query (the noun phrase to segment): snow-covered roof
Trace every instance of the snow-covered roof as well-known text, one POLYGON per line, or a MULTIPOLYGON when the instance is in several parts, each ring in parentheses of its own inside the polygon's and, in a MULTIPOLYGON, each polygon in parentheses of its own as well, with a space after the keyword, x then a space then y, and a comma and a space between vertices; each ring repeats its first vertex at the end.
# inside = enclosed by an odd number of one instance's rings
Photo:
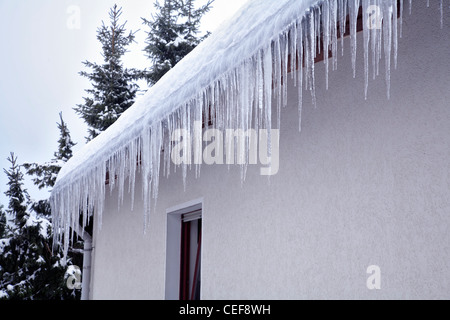
POLYGON ((300 17, 315 3, 321 2, 317 0, 249 0, 238 13, 198 46, 153 86, 109 128, 79 151, 60 171, 55 189, 70 182, 79 172, 83 172, 101 162, 107 161, 116 150, 141 134, 148 125, 164 118, 182 105, 197 97, 204 90, 216 80, 236 67, 243 61, 252 57, 261 49, 268 46, 279 34, 300 17))
MULTIPOLYGON (((352 49, 351 56, 356 56, 356 28, 359 4, 363 4, 363 12, 367 12, 371 0, 249 0, 240 11, 183 59, 117 120, 114 124, 76 153, 62 168, 51 195, 51 203, 55 230, 63 230, 60 234, 65 234, 64 246, 67 251, 69 228, 77 230, 80 210, 84 225, 95 211, 100 227, 106 188, 105 181, 108 172, 110 177, 109 188, 119 187, 119 198, 123 197, 125 179, 130 178, 127 187, 134 197, 136 167, 139 157, 142 164, 143 185, 145 206, 150 210, 150 200, 157 197, 160 172, 168 173, 170 166, 170 145, 168 137, 174 128, 183 128, 193 131, 193 121, 202 119, 202 113, 214 113, 214 127, 247 129, 254 125, 271 128, 272 98, 280 103, 286 103, 285 90, 281 79, 290 73, 298 87, 310 91, 314 98, 314 61, 317 39, 322 37, 324 47, 337 53, 338 39, 345 30, 346 17, 349 16, 352 49), (163 157, 163 163, 160 163, 161 150, 165 150, 163 157)), ((385 44, 397 52, 397 0, 378 0, 382 20, 390 23, 383 23, 385 44)), ((381 30, 365 28, 363 37, 368 40, 381 39, 381 30)), ((381 58, 381 45, 364 47, 365 52, 374 50, 371 54, 381 58)), ((333 53, 333 59, 324 59, 328 69, 328 60, 334 63, 338 55, 333 53)), ((299 90, 299 109, 301 114, 302 90, 299 90)), ((368 75, 368 60, 366 66, 366 84, 368 75)), ((183 165, 183 176, 187 175, 183 165)))

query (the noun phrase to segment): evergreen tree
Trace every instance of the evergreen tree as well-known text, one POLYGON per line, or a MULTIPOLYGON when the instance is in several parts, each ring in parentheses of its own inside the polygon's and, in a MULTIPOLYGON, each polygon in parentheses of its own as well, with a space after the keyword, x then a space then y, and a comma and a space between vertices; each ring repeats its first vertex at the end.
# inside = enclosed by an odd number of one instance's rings
MULTIPOLYGON (((56 123, 60 133, 58 141, 58 149, 54 153, 54 158, 49 162, 42 164, 43 165, 34 163, 30 164, 24 164, 28 175, 34 176, 33 181, 40 189, 45 188, 53 188, 58 174, 63 165, 73 156, 72 148, 76 145, 72 140, 67 124, 63 121, 62 113, 59 113, 60 121, 56 123)), ((83 248, 83 241, 76 236, 76 241, 71 246, 71 250, 68 256, 69 260, 78 265, 82 265, 83 256, 80 248, 83 248), (73 248, 77 248, 74 251, 73 248)), ((31 203, 31 209, 39 215, 43 215, 51 219, 51 207, 48 199, 46 199, 31 203)), ((79 293, 75 293, 74 297, 79 297, 79 293)))
POLYGON ((204 5, 196 9, 195 6, 195 0, 164 0, 163 6, 157 1, 155 5, 157 13, 152 16, 152 21, 142 18, 144 24, 150 28, 147 34, 146 46, 144 50, 146 54, 153 64, 149 72, 146 73, 147 82, 151 85, 155 84, 159 79, 179 62, 184 57, 189 53, 203 40, 210 34, 203 35, 199 35, 200 22, 203 15, 209 11, 214 0, 210 0, 204 5))
MULTIPOLYGON (((49 162, 41 165, 34 163, 26 163, 23 165, 27 171, 27 174, 34 176, 33 181, 36 186, 40 189, 53 187, 56 181, 57 176, 61 168, 73 155, 72 149, 75 145, 71 138, 69 129, 64 121, 61 113, 59 113, 61 123, 56 123, 60 132, 60 136, 58 142, 58 150, 54 154, 54 158, 49 162)), ((36 210, 42 211, 43 204, 37 203, 36 210)))
POLYGON ((119 21, 123 10, 115 5, 110 10, 109 14, 110 18, 110 25, 106 26, 102 20, 102 25, 97 31, 97 38, 102 46, 102 54, 104 61, 102 65, 87 61, 82 63, 92 71, 90 72, 81 71, 80 75, 89 79, 93 88, 85 91, 90 95, 84 98, 84 104, 80 104, 74 109, 88 125, 89 131, 88 141, 90 141, 115 122, 123 112, 133 104, 138 90, 138 86, 135 81, 143 77, 143 72, 135 69, 128 69, 124 68, 121 58, 127 52, 126 48, 135 40, 135 34, 131 30, 128 34, 125 27, 126 23, 120 24, 119 21))
POLYGON ((67 288, 65 284, 65 268, 60 262, 62 258, 60 253, 52 251, 52 233, 51 222, 45 217, 33 211, 29 211, 28 206, 30 202, 28 193, 23 187, 23 174, 17 162, 17 158, 12 152, 8 160, 11 164, 10 170, 3 170, 7 174, 9 188, 5 193, 9 198, 9 203, 7 211, 11 217, 13 217, 11 230, 7 231, 6 238, 0 239, 0 299, 68 299, 76 297, 77 293, 67 288))
POLYGON ((10 156, 6 159, 12 164, 9 170, 4 169, 4 173, 7 175, 8 181, 8 189, 4 194, 9 198, 8 213, 15 218, 14 219, 15 224, 22 227, 26 221, 27 217, 27 207, 30 202, 30 198, 27 190, 23 188, 24 184, 23 182, 24 176, 20 169, 20 167, 17 163, 17 157, 15 157, 14 153, 10 153, 10 156))

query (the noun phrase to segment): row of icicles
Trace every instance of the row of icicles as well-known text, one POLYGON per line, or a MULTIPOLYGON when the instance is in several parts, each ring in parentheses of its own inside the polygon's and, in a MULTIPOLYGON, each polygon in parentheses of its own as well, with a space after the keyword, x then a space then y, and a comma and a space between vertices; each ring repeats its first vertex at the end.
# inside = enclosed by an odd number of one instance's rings
MULTIPOLYGON (((349 26, 351 55, 354 77, 356 73, 358 11, 362 9, 365 93, 367 99, 370 72, 374 79, 379 73, 380 61, 384 52, 387 97, 390 93, 391 56, 397 66, 398 37, 401 37, 404 6, 404 0, 322 0, 291 24, 277 36, 228 73, 221 75, 194 98, 182 104, 176 111, 159 121, 154 121, 126 144, 118 147, 106 161, 97 164, 52 192, 51 201, 56 243, 63 243, 64 253, 67 254, 69 243, 75 233, 82 233, 95 211, 95 226, 101 230, 105 196, 108 189, 112 191, 118 187, 118 208, 123 204, 125 189, 131 194, 132 210, 134 205, 137 173, 141 175, 141 193, 145 208, 144 219, 144 231, 148 227, 150 212, 157 200, 160 175, 168 177, 172 170, 181 170, 185 187, 187 172, 194 166, 196 178, 200 175, 201 165, 181 164, 180 168, 172 167, 170 154, 172 150, 171 133, 178 128, 186 129, 193 140, 194 122, 199 121, 210 121, 210 127, 217 129, 272 129, 272 102, 275 101, 275 111, 276 129, 280 126, 281 108, 287 105, 287 87, 284 80, 290 76, 298 90, 299 123, 301 128, 303 90, 310 92, 313 104, 315 104, 315 59, 318 54, 324 53, 326 87, 328 88, 328 73, 330 68, 337 70, 338 45, 340 37, 342 56, 344 52, 344 37, 349 26)), ((247 151, 245 164, 241 166, 241 177, 244 182, 249 156, 247 151)), ((441 20, 442 25, 443 1, 440 0, 441 20)), ((413 2, 409 0, 409 12, 413 2)), ((202 140, 191 143, 202 144, 202 140)))

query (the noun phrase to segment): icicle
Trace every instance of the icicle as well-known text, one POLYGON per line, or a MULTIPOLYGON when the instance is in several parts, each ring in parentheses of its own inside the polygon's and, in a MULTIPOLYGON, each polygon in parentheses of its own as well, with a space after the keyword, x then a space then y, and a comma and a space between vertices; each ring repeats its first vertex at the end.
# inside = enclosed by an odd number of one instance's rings
POLYGON ((290 63, 290 68, 289 72, 291 73, 291 80, 294 80, 294 86, 296 86, 296 56, 296 31, 297 33, 296 27, 296 23, 294 23, 289 27, 288 36, 288 41, 290 45, 289 51, 290 63))
MULTIPOLYGON (((124 194, 125 174, 125 172, 127 168, 126 163, 127 165, 126 156, 127 151, 124 147, 119 153, 119 168, 117 180, 118 180, 118 210, 120 213, 120 208, 123 204, 124 194)), ((115 179, 115 177, 112 178, 115 179)))
MULTIPOLYGON (((240 79, 239 83, 240 85, 239 91, 241 94, 239 102, 240 123, 240 127, 245 133, 250 128, 249 126, 248 119, 249 115, 248 115, 250 107, 248 99, 249 77, 250 71, 248 68, 247 61, 244 61, 242 68, 242 72, 239 73, 240 79)), ((246 164, 248 163, 249 155, 249 147, 245 144, 241 144, 241 149, 240 151, 243 156, 244 160, 244 164, 241 171, 241 186, 245 180, 246 174, 246 164)))
POLYGON ((363 42, 364 54, 364 77, 365 83, 364 81, 365 86, 364 87, 365 99, 367 100, 368 91, 369 69, 369 45, 371 29, 369 27, 369 14, 368 12, 370 4, 370 0, 362 0, 363 23, 363 38, 364 44, 363 42))
POLYGON ((307 26, 308 34, 305 38, 306 42, 305 46, 306 56, 305 62, 306 60, 307 83, 308 87, 311 92, 313 105, 316 106, 315 83, 315 45, 316 47, 315 38, 315 24, 314 13, 309 13, 307 26))
POLYGON ((272 111, 271 113, 272 107, 272 80, 273 76, 272 67, 272 51, 270 46, 264 50, 263 65, 264 63, 264 99, 264 106, 265 112, 264 127, 268 130, 270 130, 272 126, 271 124, 272 116, 272 111))
MULTIPOLYGON (((189 105, 187 104, 180 110, 182 111, 181 124, 180 128, 184 130, 184 133, 189 134, 188 129, 188 123, 190 123, 190 118, 189 105)), ((188 136, 187 137, 183 137, 183 152, 187 152, 188 156, 185 156, 185 159, 189 159, 191 158, 190 149, 188 143, 191 139, 191 138, 192 137, 188 136)), ((183 190, 186 191, 186 183, 188 164, 186 161, 183 161, 182 165, 181 163, 182 170, 183 186, 183 190)))
POLYGON ((134 209, 134 202, 135 186, 135 182, 137 166, 139 154, 139 150, 138 145, 139 147, 140 142, 139 138, 133 141, 130 146, 130 154, 129 159, 130 163, 129 164, 130 168, 129 173, 130 173, 129 178, 129 186, 128 191, 131 196, 131 211, 135 210, 134 209))
MULTIPOLYGON (((240 97, 239 102, 239 116, 240 122, 239 126, 242 131, 245 132, 251 128, 251 123, 249 123, 250 102, 249 100, 249 82, 250 72, 247 60, 241 65, 241 70, 237 73, 240 97)), ((240 144, 240 153, 243 160, 243 164, 241 166, 241 186, 243 186, 246 178, 247 170, 247 166, 249 163, 249 154, 251 139, 249 136, 249 141, 240 144)))
POLYGON ((325 74, 326 90, 328 90, 329 84, 328 78, 329 74, 329 55, 330 35, 331 31, 330 20, 329 1, 325 1, 322 5, 322 26, 323 48, 323 52, 325 68, 325 74))
MULTIPOLYGON (((375 80, 377 74, 378 54, 378 46, 377 48, 379 29, 377 28, 371 28, 370 31, 371 44, 372 60, 372 65, 373 79, 375 80)), ((375 0, 375 6, 379 9, 377 0, 375 0)), ((365 12, 364 14, 365 16, 369 13, 365 12)), ((364 25, 365 29, 369 26, 364 25)), ((381 19, 381 12, 379 18, 381 19)))
POLYGON ((400 0, 400 38, 402 38, 403 32, 403 12, 404 0, 400 0))
POLYGON ((332 66, 333 70, 337 70, 337 58, 338 46, 337 27, 338 19, 337 12, 338 6, 336 1, 331 1, 329 2, 330 8, 330 24, 331 40, 332 62, 332 66))
POLYGON ((297 83, 298 91, 298 104, 299 124, 299 130, 301 133, 302 123, 302 119, 303 97, 303 63, 304 59, 303 52, 303 31, 304 27, 302 26, 302 22, 299 22, 300 26, 300 29, 297 34, 298 38, 297 42, 298 44, 297 55, 298 53, 298 85, 297 83))
POLYGON ((283 36, 283 38, 285 42, 285 46, 284 65, 284 69, 283 80, 284 78, 283 87, 283 107, 286 107, 287 103, 287 90, 288 84, 287 86, 288 78, 288 70, 289 50, 289 42, 288 33, 286 32, 283 36))
POLYGON ((142 196, 144 208, 144 220, 143 227, 145 233, 147 229, 148 218, 150 211, 150 202, 151 184, 149 183, 151 171, 151 159, 150 136, 150 128, 146 128, 148 129, 143 130, 142 135, 143 144, 142 145, 142 172, 141 170, 142 178, 142 196))
MULTIPOLYGON (((375 43, 376 49, 375 48, 376 57, 376 73, 374 73, 374 78, 379 75, 379 67, 381 58, 382 44, 382 28, 374 28, 376 36, 376 45, 375 43)), ((379 11, 380 15, 379 20, 380 18, 380 24, 383 24, 384 19, 385 19, 383 11, 385 10, 381 10, 379 11)), ((377 7, 381 9, 381 5, 380 1, 382 0, 376 0, 377 2, 377 7)))
POLYGON ((262 126, 263 103, 264 101, 264 84, 263 71, 262 50, 259 50, 257 56, 257 86, 254 87, 258 88, 258 107, 257 114, 258 116, 256 120, 258 125, 262 126))
POLYGON ((359 0, 349 0, 348 4, 349 8, 350 27, 351 47, 351 55, 353 71, 353 76, 355 79, 356 75, 356 65, 357 43, 357 21, 359 6, 359 0))
POLYGON ((171 161, 171 147, 172 143, 171 143, 172 126, 174 115, 174 113, 171 113, 168 117, 165 123, 165 130, 167 133, 166 138, 164 142, 164 164, 163 168, 164 176, 169 179, 171 166, 170 167, 171 161))
POLYGON ((388 100, 390 97, 390 76, 391 62, 392 40, 392 25, 393 5, 392 0, 386 0, 382 3, 384 4, 383 9, 383 18, 384 16, 383 24, 384 42, 385 64, 386 78, 387 94, 388 100))
MULTIPOLYGON (((193 110, 193 120, 192 118, 193 123, 190 124, 192 129, 191 128, 192 133, 191 133, 193 141, 192 148, 193 146, 193 161, 195 169, 195 177, 196 179, 200 177, 200 168, 202 160, 202 141, 203 143, 202 134, 202 113, 204 109, 206 91, 201 91, 198 96, 195 104, 193 110)), ((160 133, 157 138, 159 139, 160 133)), ((157 152, 156 148, 154 152, 157 152)), ((157 161, 157 159, 154 160, 157 161)))
POLYGON ((282 56, 280 38, 277 38, 274 42, 274 83, 277 100, 277 110, 281 108, 280 107, 282 102, 282 87, 283 83, 282 72, 282 56))
POLYGON ((396 0, 393 1, 396 3, 392 3, 393 12, 392 15, 392 33, 394 49, 394 68, 397 69, 398 55, 398 26, 397 21, 398 13, 398 9, 397 5, 396 0))
POLYGON ((98 203, 97 201, 96 205, 97 203, 97 211, 99 222, 98 226, 100 231, 102 229, 104 204, 105 198, 105 185, 106 169, 106 165, 102 165, 97 175, 97 189, 101 193, 97 194, 98 203))
MULTIPOLYGON (((272 44, 270 50, 272 51, 271 56, 273 57, 272 74, 273 74, 272 78, 271 83, 273 83, 274 96, 276 97, 277 121, 277 126, 279 125, 281 108, 282 98, 282 91, 283 81, 287 81, 282 78, 283 61, 281 49, 281 42, 279 37, 272 44)), ((285 60, 284 63, 288 63, 285 60)))
POLYGON ((152 199, 154 200, 153 204, 155 207, 157 202, 158 196, 159 187, 160 165, 160 156, 161 144, 163 136, 162 129, 162 122, 158 122, 153 125, 151 132, 151 153, 152 159, 151 157, 152 169, 151 173, 152 191, 152 199))
POLYGON ((339 20, 340 26, 341 46, 341 51, 342 49, 341 55, 344 56, 344 39, 346 27, 347 6, 347 0, 342 0, 340 1, 339 2, 339 20))
POLYGON ((316 47, 315 48, 316 51, 314 57, 315 59, 317 56, 317 54, 321 54, 321 46, 319 45, 321 41, 321 29, 320 31, 321 23, 321 6, 317 6, 312 9, 312 12, 315 20, 314 25, 315 29, 314 31, 316 47))

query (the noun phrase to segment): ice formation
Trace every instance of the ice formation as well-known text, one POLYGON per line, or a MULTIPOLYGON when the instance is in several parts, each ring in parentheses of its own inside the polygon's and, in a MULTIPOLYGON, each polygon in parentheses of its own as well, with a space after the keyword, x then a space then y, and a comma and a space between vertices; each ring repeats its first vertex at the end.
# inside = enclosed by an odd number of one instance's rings
MULTIPOLYGON (((327 88, 329 69, 337 69, 339 38, 341 39, 341 53, 344 54, 343 40, 348 22, 350 31, 351 55, 354 76, 356 71, 357 43, 356 39, 358 14, 362 11, 365 91, 367 97, 370 72, 374 78, 379 75, 380 60, 384 54, 387 97, 390 93, 391 56, 397 64, 398 38, 402 32, 404 0, 250 0, 233 18, 221 27, 170 71, 108 129, 78 152, 61 170, 51 196, 51 202, 55 235, 64 245, 64 252, 68 250, 69 241, 74 232, 82 232, 92 215, 96 217, 95 226, 101 228, 105 193, 118 188, 118 206, 121 207, 125 192, 131 193, 132 201, 140 194, 145 206, 144 229, 148 225, 150 211, 158 196, 159 176, 168 176, 173 168, 170 157, 172 145, 169 140, 174 129, 180 128, 194 132, 194 123, 211 118, 212 128, 223 129, 271 128, 280 126, 280 112, 287 102, 286 78, 290 75, 298 88, 299 100, 299 124, 301 129, 302 104, 304 92, 309 91, 315 105, 315 58, 321 51, 324 55, 327 88), (136 174, 142 175, 142 186, 136 186, 136 174), (276 124, 272 124, 272 110, 276 110, 276 124), (277 105, 272 108, 272 101, 277 105)), ((184 184, 191 165, 182 164, 181 168, 184 184)), ((200 164, 194 164, 196 176, 200 174, 200 164)), ((443 0, 440 0, 441 18, 442 23, 443 0)), ((243 180, 247 166, 242 165, 243 180)), ((409 0, 409 12, 413 3, 409 0)), ((203 141, 192 141, 197 144, 203 141)))

